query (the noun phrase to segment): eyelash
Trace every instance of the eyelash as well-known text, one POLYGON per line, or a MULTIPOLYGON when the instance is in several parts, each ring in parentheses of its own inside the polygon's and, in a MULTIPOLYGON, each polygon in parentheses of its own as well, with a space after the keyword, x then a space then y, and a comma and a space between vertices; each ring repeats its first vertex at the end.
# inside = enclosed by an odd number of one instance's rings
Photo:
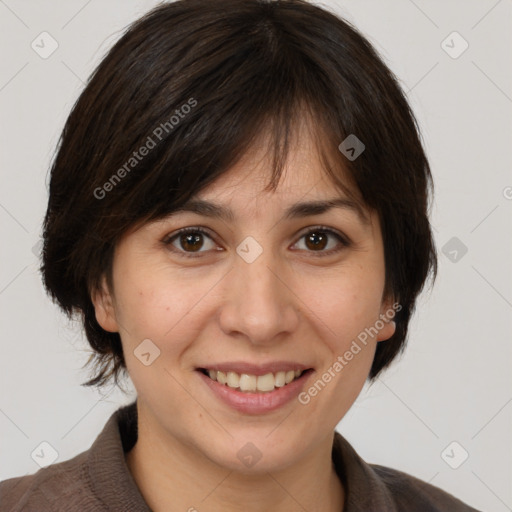
MULTIPOLYGON (((309 251, 313 257, 323 257, 331 255, 351 246, 351 241, 345 236, 325 226, 319 225, 309 229, 301 234, 298 241, 307 235, 315 232, 319 232, 333 236, 339 240, 341 247, 327 251, 309 251)), ((208 231, 200 227, 187 227, 181 229, 174 233, 165 237, 162 241, 164 245, 172 248, 172 251, 185 257, 190 258, 196 258, 202 256, 200 254, 208 251, 189 252, 177 249, 172 246, 172 243, 175 239, 184 234, 195 233, 195 234, 200 233, 215 241, 208 231)))

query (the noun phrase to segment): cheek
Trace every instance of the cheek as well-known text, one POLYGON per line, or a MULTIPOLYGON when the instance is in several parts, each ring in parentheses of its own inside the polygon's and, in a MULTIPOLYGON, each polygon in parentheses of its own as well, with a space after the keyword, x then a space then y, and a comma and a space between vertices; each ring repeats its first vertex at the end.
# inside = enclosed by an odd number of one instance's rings
POLYGON ((363 331, 367 328, 375 324, 379 317, 384 283, 384 276, 377 261, 374 265, 353 264, 345 266, 324 276, 319 281, 318 276, 311 276, 303 275, 297 282, 300 290, 299 295, 312 313, 312 318, 317 318, 316 325, 323 324, 331 348, 337 352, 344 351, 346 346, 363 331))
POLYGON ((200 338, 206 322, 212 320, 212 304, 218 304, 215 300, 215 288, 222 278, 223 272, 213 272, 209 267, 181 268, 171 265, 161 252, 152 251, 145 254, 132 247, 124 247, 114 265, 115 307, 127 370, 139 395, 147 397, 149 403, 155 396, 155 390, 160 390, 170 398, 168 403, 185 408, 188 396, 180 385, 181 379, 190 371, 191 365, 187 355, 195 346, 194 341, 200 338))
POLYGON ((128 342, 130 345, 139 343, 144 339, 148 338, 154 340, 156 344, 185 316, 192 306, 192 302, 196 292, 192 292, 190 288, 182 285, 178 279, 163 268, 156 266, 147 266, 142 268, 135 263, 131 265, 119 265, 116 280, 116 315, 124 342, 128 342))
POLYGON ((174 397, 169 402, 175 407, 186 407, 185 401, 186 395, 174 377, 175 366, 190 344, 190 340, 199 335, 198 328, 192 317, 197 308, 198 299, 206 294, 208 287, 203 288, 200 281, 196 280, 194 287, 188 286, 179 277, 154 266, 151 271, 143 272, 139 270, 132 272, 124 271, 123 278, 118 280, 119 284, 116 288, 116 309, 127 369, 139 396, 144 397, 151 404, 155 389, 166 389, 165 394, 174 397))
POLYGON ((316 276, 302 277, 300 293, 309 309, 310 321, 316 326, 317 334, 326 350, 322 362, 322 368, 317 372, 316 379, 304 400, 318 400, 317 406, 332 407, 332 420, 335 424, 349 409, 359 394, 369 373, 373 360, 377 343, 375 332, 371 329, 379 318, 384 281, 384 268, 376 258, 362 262, 348 264, 325 276, 320 281, 316 276))
POLYGON ((382 287, 379 280, 367 279, 362 275, 353 272, 337 279, 329 279, 321 291, 317 290, 310 296, 307 304, 311 309, 310 317, 316 328, 316 334, 321 341, 317 349, 322 353, 321 364, 314 378, 301 396, 301 403, 307 406, 310 413, 306 419, 310 429, 321 428, 326 424, 334 426, 342 419, 358 397, 368 376, 374 357, 377 342, 370 329, 379 318, 382 287))

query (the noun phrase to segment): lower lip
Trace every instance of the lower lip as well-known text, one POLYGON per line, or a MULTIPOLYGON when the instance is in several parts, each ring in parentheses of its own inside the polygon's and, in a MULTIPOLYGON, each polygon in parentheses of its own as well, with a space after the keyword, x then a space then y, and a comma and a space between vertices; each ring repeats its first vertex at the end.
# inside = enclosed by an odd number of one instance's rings
POLYGON ((299 378, 280 388, 277 388, 270 392, 258 392, 260 393, 238 391, 214 380, 205 375, 201 370, 196 371, 206 384, 221 401, 238 411, 248 414, 260 414, 273 411, 285 405, 299 395, 303 388, 307 379, 313 371, 309 370, 305 371, 299 378))

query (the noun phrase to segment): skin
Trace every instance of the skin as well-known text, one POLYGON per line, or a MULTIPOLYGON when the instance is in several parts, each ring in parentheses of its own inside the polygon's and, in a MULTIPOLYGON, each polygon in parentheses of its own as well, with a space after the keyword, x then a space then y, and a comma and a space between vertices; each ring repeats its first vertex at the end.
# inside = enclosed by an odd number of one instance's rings
POLYGON ((358 334, 389 310, 394 301, 383 297, 385 275, 382 237, 377 214, 366 210, 366 223, 354 210, 337 208, 303 218, 280 220, 285 208, 297 202, 344 196, 327 179, 311 139, 301 130, 297 144, 291 148, 283 176, 275 193, 262 191, 268 181, 270 165, 260 144, 255 146, 243 159, 196 197, 229 207, 235 216, 233 222, 215 219, 184 211, 129 232, 116 247, 113 266, 113 290, 105 285, 92 296, 98 322, 106 331, 120 332, 127 368, 138 395, 139 437, 134 447, 126 456, 127 464, 148 505, 155 511, 304 511, 338 511, 343 509, 344 491, 331 460, 334 429, 353 404, 368 376, 377 343, 390 338, 396 329, 393 321, 386 321, 381 331, 305 406, 295 399, 275 411, 258 415, 243 414, 220 402, 196 372, 198 366, 226 361, 240 360, 261 363, 277 360, 291 360, 315 368, 305 386, 306 391, 347 350, 358 334), (203 227, 209 231, 198 254, 177 237, 170 246, 161 242, 183 227, 203 227), (320 224, 344 234, 352 243, 346 247, 329 233, 327 247, 316 248, 306 244, 307 234, 320 224), (250 235, 264 248, 262 254, 250 265, 235 252, 238 244, 250 235), (143 365, 133 353, 142 340, 149 338, 162 351, 150 366, 143 365), (263 454, 260 460, 250 468, 243 466, 236 454, 249 441, 263 454), (186 249, 198 257, 186 258, 186 249), (338 247, 340 251, 318 256, 338 247))

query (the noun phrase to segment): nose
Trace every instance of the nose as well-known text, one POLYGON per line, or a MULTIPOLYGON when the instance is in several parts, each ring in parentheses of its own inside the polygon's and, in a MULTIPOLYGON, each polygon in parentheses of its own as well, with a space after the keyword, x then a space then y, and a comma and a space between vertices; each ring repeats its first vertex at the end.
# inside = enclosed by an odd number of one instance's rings
POLYGON ((272 345, 277 339, 294 332, 297 327, 299 320, 298 298, 293 294, 293 285, 290 281, 290 274, 285 272, 273 259, 270 251, 264 251, 253 263, 248 263, 242 258, 236 255, 233 269, 229 272, 224 281, 224 300, 220 314, 220 327, 227 335, 245 338, 254 345, 272 345))

